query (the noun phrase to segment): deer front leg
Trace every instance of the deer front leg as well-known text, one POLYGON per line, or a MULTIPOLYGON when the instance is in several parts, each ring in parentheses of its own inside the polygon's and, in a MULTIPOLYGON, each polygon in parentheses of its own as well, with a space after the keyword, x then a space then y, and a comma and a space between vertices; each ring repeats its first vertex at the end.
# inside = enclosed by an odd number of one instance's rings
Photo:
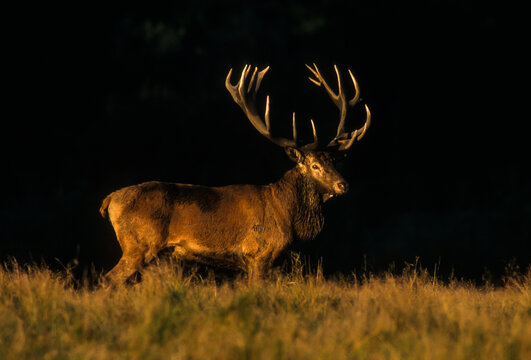
POLYGON ((263 269, 257 266, 249 266, 247 270, 247 275, 249 284, 253 284, 258 283, 262 281, 264 277, 264 273, 263 269))
POLYGON ((263 281, 269 270, 268 264, 262 261, 258 260, 254 260, 247 263, 246 271, 249 283, 251 284, 255 284, 263 281))

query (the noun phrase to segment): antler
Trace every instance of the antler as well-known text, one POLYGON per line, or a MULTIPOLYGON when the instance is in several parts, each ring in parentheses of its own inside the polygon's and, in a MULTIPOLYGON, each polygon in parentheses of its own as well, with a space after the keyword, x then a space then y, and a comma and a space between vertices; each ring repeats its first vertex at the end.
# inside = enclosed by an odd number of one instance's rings
MULTIPOLYGON (((269 107, 269 96, 266 97, 265 122, 258 113, 255 106, 255 99, 263 78, 269 69, 269 66, 258 72, 258 68, 255 67, 250 80, 246 87, 245 84, 251 69, 251 65, 245 65, 239 81, 235 86, 231 84, 232 69, 229 70, 225 84, 233 99, 245 113, 251 123, 258 132, 277 145, 284 147, 290 146, 297 147, 297 134, 295 116, 293 112, 292 124, 293 130, 293 140, 285 138, 272 136, 270 130, 269 107)), ((314 139, 312 143, 299 147, 304 150, 311 150, 317 148, 318 144, 318 140, 315 127, 313 120, 311 122, 314 139)))
MULTIPOLYGON (((344 128, 347 111, 347 101, 342 87, 340 75, 336 65, 334 67, 337 76, 338 86, 338 94, 335 93, 326 82, 320 73, 316 64, 314 62, 313 68, 308 65, 305 66, 312 72, 316 79, 309 77, 309 80, 318 86, 323 85, 326 91, 334 103, 340 110, 340 119, 336 137, 326 146, 331 147, 339 146, 337 150, 341 151, 348 150, 356 139, 358 140, 362 138, 370 125, 371 119, 371 114, 367 105, 365 105, 366 113, 366 120, 364 126, 352 132, 345 132, 344 128)), ((348 70, 349 73, 355 88, 355 94, 353 98, 348 101, 348 105, 351 107, 355 106, 359 99, 359 90, 357 82, 350 70, 348 70)))

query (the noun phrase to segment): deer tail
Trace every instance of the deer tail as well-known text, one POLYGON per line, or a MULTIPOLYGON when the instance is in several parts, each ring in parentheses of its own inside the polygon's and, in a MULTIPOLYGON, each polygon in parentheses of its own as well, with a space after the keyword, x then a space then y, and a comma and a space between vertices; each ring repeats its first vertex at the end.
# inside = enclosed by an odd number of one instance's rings
POLYGON ((100 213, 103 218, 106 218, 108 214, 108 207, 112 199, 112 194, 110 194, 104 199, 100 208, 100 213))

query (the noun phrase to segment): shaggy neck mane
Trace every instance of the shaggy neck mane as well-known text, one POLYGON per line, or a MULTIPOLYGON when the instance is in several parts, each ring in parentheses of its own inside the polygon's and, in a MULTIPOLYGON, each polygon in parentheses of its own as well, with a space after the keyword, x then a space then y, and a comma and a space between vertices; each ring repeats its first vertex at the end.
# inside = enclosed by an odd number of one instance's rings
POLYGON ((284 189, 285 200, 290 212, 294 231, 297 237, 302 240, 309 240, 314 238, 319 234, 323 227, 324 223, 324 218, 322 212, 322 206, 321 195, 316 184, 311 181, 305 176, 301 174, 299 169, 296 167, 287 172, 277 184, 284 189))

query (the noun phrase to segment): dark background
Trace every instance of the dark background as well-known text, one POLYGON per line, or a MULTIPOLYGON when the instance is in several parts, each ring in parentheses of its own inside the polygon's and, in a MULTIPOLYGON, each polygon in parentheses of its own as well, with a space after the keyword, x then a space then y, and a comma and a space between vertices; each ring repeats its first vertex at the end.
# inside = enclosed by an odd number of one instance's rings
MULTIPOLYGON (((223 82, 230 67, 238 74, 246 63, 271 67, 258 98, 261 105, 270 93, 274 133, 288 137, 292 110, 298 113, 299 131, 308 136, 310 116, 316 121, 321 138, 330 138, 336 128, 339 115, 327 96, 307 80, 306 63, 317 62, 331 84, 335 84, 332 64, 337 64, 345 76, 349 67, 358 78, 363 98, 373 112, 373 123, 363 140, 353 146, 349 159, 341 170, 352 187, 347 196, 326 203, 326 228, 316 240, 292 247, 315 263, 321 257, 325 273, 350 273, 362 269, 385 270, 393 261, 398 267, 419 257, 422 264, 431 269, 438 263, 442 273, 478 280, 484 274, 500 277, 508 263, 525 268, 531 263, 531 181, 529 170, 528 112, 518 110, 528 97, 523 95, 526 41, 515 25, 519 10, 493 1, 428 1, 409 3, 394 1, 284 1, 252 2, 184 1, 170 5, 114 6, 83 5, 21 8, 8 12, 3 44, 5 100, 2 151, 3 196, 1 210, 0 261, 14 256, 19 262, 44 260, 56 269, 78 258, 80 270, 93 264, 97 270, 108 269, 120 255, 111 227, 97 212, 105 195, 119 188, 152 179, 207 185, 246 183, 265 184, 279 179, 292 165, 282 151, 256 132, 227 93, 223 82)), ((363 124, 363 109, 350 112, 348 122, 353 127, 363 124)))

